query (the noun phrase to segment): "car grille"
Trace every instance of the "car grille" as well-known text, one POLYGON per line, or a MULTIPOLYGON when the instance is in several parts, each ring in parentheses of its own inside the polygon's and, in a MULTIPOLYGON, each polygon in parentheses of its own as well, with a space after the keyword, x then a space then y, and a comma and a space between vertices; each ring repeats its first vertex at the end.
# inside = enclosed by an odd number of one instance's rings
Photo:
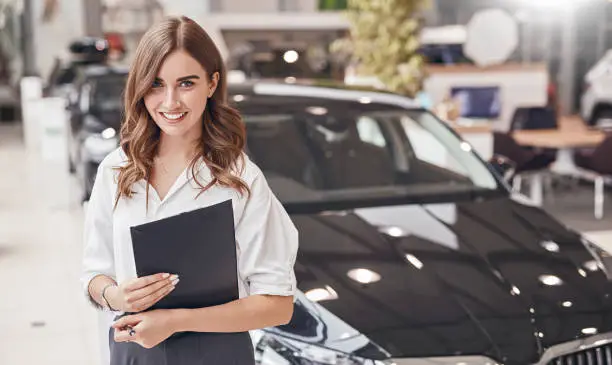
POLYGON ((612 365, 612 344, 607 344, 605 345, 591 348, 577 352, 563 355, 555 358, 548 362, 547 365, 612 365))

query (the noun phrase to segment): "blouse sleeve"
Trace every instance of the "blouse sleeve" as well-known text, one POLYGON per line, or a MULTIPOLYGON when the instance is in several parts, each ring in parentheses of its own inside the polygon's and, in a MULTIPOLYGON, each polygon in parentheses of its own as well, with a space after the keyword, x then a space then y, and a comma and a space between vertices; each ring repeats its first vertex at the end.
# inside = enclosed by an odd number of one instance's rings
POLYGON ((268 295, 290 296, 294 295, 296 288, 296 281, 294 271, 294 265, 298 248, 298 233, 296 228, 281 204, 271 191, 265 178, 259 170, 250 187, 251 194, 247 201, 242 215, 237 225, 236 238, 239 249, 239 269, 242 280, 246 281, 249 295, 263 294, 268 295))
POLYGON ((98 275, 105 275, 115 279, 115 268, 113 248, 113 229, 112 224, 113 194, 111 193, 112 179, 112 172, 108 167, 104 167, 104 162, 99 166, 86 211, 84 225, 84 246, 82 266, 81 282, 83 289, 87 296, 94 304, 89 295, 88 288, 91 280, 98 275))

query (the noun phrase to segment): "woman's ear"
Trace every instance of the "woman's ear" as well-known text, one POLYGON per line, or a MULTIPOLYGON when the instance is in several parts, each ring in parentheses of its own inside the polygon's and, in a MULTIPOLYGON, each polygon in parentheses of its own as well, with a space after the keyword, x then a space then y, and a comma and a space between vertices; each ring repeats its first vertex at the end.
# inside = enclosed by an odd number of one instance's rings
POLYGON ((219 72, 214 72, 211 78, 211 79, 208 97, 212 97, 218 85, 219 80, 220 76, 219 72))

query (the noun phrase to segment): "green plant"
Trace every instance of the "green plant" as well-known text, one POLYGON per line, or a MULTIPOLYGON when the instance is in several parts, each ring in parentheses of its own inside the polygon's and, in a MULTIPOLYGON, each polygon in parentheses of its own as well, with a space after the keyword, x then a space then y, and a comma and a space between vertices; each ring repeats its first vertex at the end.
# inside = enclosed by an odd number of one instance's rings
POLYGON ((419 39, 422 23, 421 13, 429 6, 429 0, 348 0, 347 15, 350 21, 350 40, 342 39, 332 45, 332 52, 346 53, 352 50, 352 56, 359 64, 360 72, 375 76, 392 91, 410 96, 414 96, 422 88, 422 82, 425 76, 424 68, 425 60, 418 52, 420 45, 419 39))
POLYGON ((319 0, 319 9, 322 10, 342 10, 347 9, 347 0, 319 0))

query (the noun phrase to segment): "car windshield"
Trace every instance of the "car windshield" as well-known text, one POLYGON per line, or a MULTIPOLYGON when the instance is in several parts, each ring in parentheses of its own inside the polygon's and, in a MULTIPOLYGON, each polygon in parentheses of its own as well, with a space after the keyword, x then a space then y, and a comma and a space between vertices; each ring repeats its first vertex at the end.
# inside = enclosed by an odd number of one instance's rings
POLYGON ((123 75, 105 75, 102 77, 97 77, 92 80, 93 87, 92 92, 92 105, 101 110, 102 111, 114 111, 122 109, 122 98, 127 76, 123 75))
POLYGON ((240 95, 237 106, 241 112, 247 128, 247 152, 264 172, 272 188, 285 205, 321 204, 339 209, 368 205, 403 203, 399 197, 410 197, 411 201, 428 202, 448 200, 448 194, 473 196, 474 192, 499 192, 498 183, 484 163, 473 154, 469 145, 463 142, 432 114, 424 110, 407 110, 392 105, 286 97, 247 97, 240 95))

